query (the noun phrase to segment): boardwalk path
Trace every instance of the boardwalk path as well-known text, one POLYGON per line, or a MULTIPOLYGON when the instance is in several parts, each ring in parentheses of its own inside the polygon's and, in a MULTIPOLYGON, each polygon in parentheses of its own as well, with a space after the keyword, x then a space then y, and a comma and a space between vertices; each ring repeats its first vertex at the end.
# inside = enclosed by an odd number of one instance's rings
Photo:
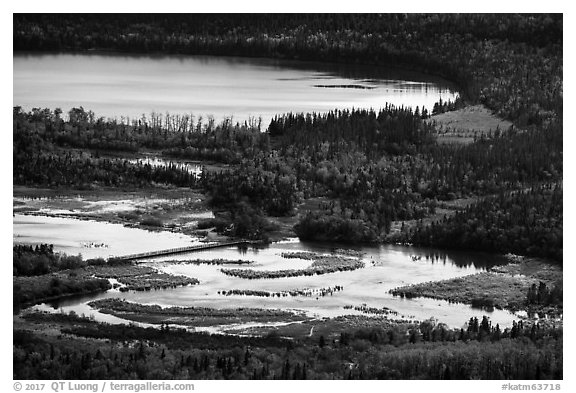
POLYGON ((154 251, 143 253, 127 255, 118 257, 119 259, 128 260, 135 260, 153 257, 168 255, 191 252, 230 246, 243 245, 247 246, 250 245, 258 244, 258 242, 244 241, 232 241, 230 242, 224 242, 220 243, 206 244, 176 248, 161 250, 154 251))

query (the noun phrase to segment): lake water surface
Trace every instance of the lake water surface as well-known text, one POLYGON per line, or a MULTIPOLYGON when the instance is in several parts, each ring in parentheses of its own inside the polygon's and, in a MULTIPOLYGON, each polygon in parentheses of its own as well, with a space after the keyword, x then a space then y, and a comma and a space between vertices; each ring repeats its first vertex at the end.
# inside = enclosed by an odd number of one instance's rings
POLYGON ((262 129, 265 129, 273 115, 290 112, 323 112, 337 108, 382 108, 388 102, 397 106, 426 107, 429 111, 440 98, 454 100, 457 94, 446 81, 417 73, 372 67, 332 65, 281 60, 201 56, 143 56, 112 54, 17 54, 13 55, 13 104, 28 110, 34 107, 61 108, 66 112, 72 108, 81 106, 94 112, 98 116, 139 118, 144 114, 169 112, 175 114, 191 113, 197 116, 213 115, 217 122, 232 115, 234 120, 244 121, 251 117, 263 117, 262 129))

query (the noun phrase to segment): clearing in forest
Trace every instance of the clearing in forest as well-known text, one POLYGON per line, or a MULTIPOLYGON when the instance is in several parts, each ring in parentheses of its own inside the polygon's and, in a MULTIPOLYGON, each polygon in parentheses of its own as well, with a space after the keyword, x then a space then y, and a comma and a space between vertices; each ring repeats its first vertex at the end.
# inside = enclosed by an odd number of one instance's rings
POLYGON ((455 111, 447 112, 431 117, 430 121, 434 122, 438 131, 437 138, 438 143, 470 143, 474 141, 474 137, 479 137, 483 134, 488 135, 489 132, 494 132, 498 129, 501 131, 507 131, 513 124, 509 121, 500 119, 487 108, 482 105, 473 105, 455 111))

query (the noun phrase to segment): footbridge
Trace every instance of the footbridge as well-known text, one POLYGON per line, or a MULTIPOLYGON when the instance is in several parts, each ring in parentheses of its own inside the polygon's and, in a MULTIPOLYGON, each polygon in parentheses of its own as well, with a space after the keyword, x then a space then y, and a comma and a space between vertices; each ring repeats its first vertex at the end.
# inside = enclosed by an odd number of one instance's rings
POLYGON ((251 241, 241 240, 243 241, 235 241, 215 243, 205 244, 190 246, 168 249, 147 252, 116 257, 119 259, 126 260, 136 260, 168 255, 170 255, 200 251, 217 248, 227 247, 234 246, 248 246, 252 245, 261 244, 261 242, 251 241))

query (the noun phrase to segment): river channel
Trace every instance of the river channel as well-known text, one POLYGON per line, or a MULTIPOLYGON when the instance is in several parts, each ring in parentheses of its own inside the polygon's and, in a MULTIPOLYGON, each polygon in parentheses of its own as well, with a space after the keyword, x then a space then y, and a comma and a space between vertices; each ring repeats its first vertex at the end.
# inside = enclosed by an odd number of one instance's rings
MULTIPOLYGON (((245 307, 298 310, 303 311, 310 317, 331 317, 361 313, 349 307, 362 306, 379 309, 387 308, 397 313, 395 318, 421 320, 434 317, 452 327, 460 327, 472 316, 489 316, 493 323, 508 327, 516 317, 507 311, 497 310, 490 312, 465 305, 430 299, 405 299, 391 296, 387 291, 398 286, 458 277, 484 271, 492 265, 506 262, 504 257, 483 253, 443 251, 438 249, 393 245, 359 247, 365 267, 357 270, 318 275, 271 279, 246 279, 224 275, 221 268, 236 268, 236 266, 182 263, 194 259, 214 260, 220 259, 252 261, 250 265, 240 267, 261 270, 303 269, 312 264, 310 260, 283 257, 282 253, 301 251, 329 254, 342 246, 338 244, 301 242, 297 239, 288 239, 263 248, 247 248, 230 247, 155 258, 141 262, 165 272, 197 278, 201 282, 197 285, 156 291, 126 292, 111 290, 102 294, 72 298, 40 307, 45 310, 58 309, 89 315, 110 322, 110 317, 97 313, 85 304, 92 300, 115 297, 138 303, 168 306, 228 308, 245 307), (226 296, 221 292, 234 289, 276 292, 300 290, 317 290, 338 285, 344 289, 327 296, 262 297, 239 295, 226 296)), ((199 244, 199 239, 179 233, 149 231, 138 228, 128 228, 123 225, 64 217, 32 216, 16 214, 14 218, 14 243, 40 242, 53 243, 56 251, 92 257, 120 256, 135 252, 137 247, 140 252, 199 244), (86 247, 92 243, 104 243, 106 247, 86 247)))

